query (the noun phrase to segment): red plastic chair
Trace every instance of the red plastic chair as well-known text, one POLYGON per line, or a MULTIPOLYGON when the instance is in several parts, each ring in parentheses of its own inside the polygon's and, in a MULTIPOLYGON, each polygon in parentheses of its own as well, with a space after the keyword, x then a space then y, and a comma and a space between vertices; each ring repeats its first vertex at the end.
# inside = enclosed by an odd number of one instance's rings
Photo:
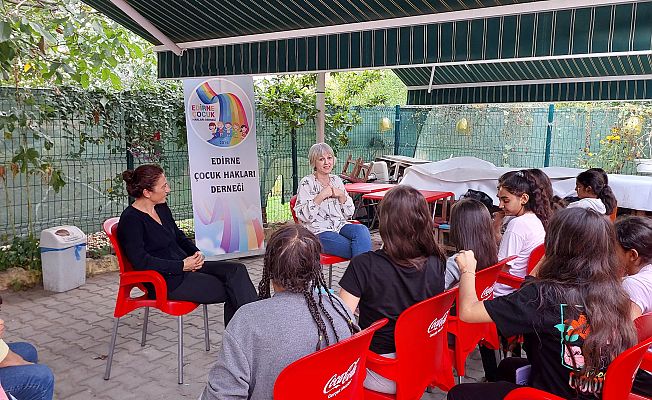
MULTIPOLYGON (((510 286, 516 289, 520 288, 520 287, 524 281, 524 278, 519 277, 509 274, 508 272, 502 271, 499 275, 497 282, 510 286)), ((544 244, 541 244, 532 251, 528 260, 527 271, 528 274, 533 270, 545 254, 545 249, 544 244)))
POLYGON ((367 328, 347 339, 299 359, 288 366, 279 374, 274 386, 274 399, 281 400, 328 399, 345 400, 363 400, 363 384, 366 374, 366 362, 370 343, 375 332, 387 323, 387 318, 374 322, 367 328))
MULTIPOLYGON (((329 270, 329 288, 332 287, 332 268, 333 264, 349 261, 349 259, 325 253, 320 253, 320 264, 324 266, 328 266, 329 270)), ((293 219, 296 224, 300 223, 296 215, 294 208, 297 200, 297 196, 295 194, 290 200, 289 204, 293 219)), ((350 221, 353 223, 360 223, 357 221, 350 221)))
MULTIPOLYGON (((631 393, 634 377, 652 344, 652 314, 649 313, 638 318, 635 322, 639 337, 639 343, 631 348, 620 354, 609 366, 605 375, 604 386, 602 393, 602 400, 646 400, 646 397, 631 393)), ((520 388, 509 393, 505 400, 563 400, 562 398, 546 392, 531 388, 520 388)))
MULTIPOLYGON (((641 315, 634 322, 637 329, 638 336, 640 341, 641 341, 648 337, 652 337, 652 312, 641 315)), ((652 349, 650 349, 645 355, 641 364, 640 368, 644 370, 652 373, 652 349)))
MULTIPOLYGON (((167 314, 178 317, 178 383, 183 384, 183 315, 190 313, 199 306, 196 302, 167 300, 167 286, 165 280, 158 272, 149 270, 145 271, 135 271, 131 264, 122 252, 117 238, 118 216, 107 220, 103 223, 103 228, 110 240, 116 254, 120 270, 120 281, 114 314, 115 320, 108 355, 104 379, 109 380, 119 322, 121 317, 141 307, 145 307, 141 346, 145 346, 147 331, 149 308, 153 307, 167 314), (151 300, 148 296, 148 290, 142 283, 153 284, 156 298, 151 300), (131 297, 132 288, 137 288, 146 293, 136 297, 131 297)), ((210 350, 208 327, 207 305, 203 304, 206 352, 210 350)))
MULTIPOLYGON (((458 383, 461 383, 462 377, 465 376, 465 365, 466 359, 470 353, 474 351, 476 347, 480 342, 484 342, 489 348, 500 349, 500 341, 497 333, 497 329, 494 323, 467 323, 460 320, 459 315, 459 297, 456 302, 456 316, 449 316, 448 323, 448 329, 449 333, 455 336, 455 342, 452 350, 453 356, 453 365, 458 375, 458 383)), ((480 301, 488 300, 493 298, 493 288, 500 272, 506 263, 516 258, 516 256, 511 256, 500 261, 496 264, 490 267, 484 269, 476 273, 476 293, 480 301)))
POLYGON ((456 288, 411 306, 398 317, 395 329, 396 359, 387 358, 371 352, 367 361, 368 368, 387 378, 396 382, 396 394, 385 394, 365 389, 365 399, 370 400, 386 399, 407 400, 420 399, 428 386, 434 385, 446 391, 450 390, 454 385, 454 380, 450 355, 447 344, 447 334, 446 321, 457 292, 456 288))

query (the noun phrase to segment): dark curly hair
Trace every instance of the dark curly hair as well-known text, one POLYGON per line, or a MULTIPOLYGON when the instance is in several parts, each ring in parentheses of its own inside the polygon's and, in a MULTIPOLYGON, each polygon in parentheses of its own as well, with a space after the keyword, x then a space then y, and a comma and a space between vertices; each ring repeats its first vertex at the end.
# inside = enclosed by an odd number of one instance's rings
POLYGON ((529 198, 527 202, 524 206, 525 210, 533 212, 539 219, 545 228, 547 228, 551 215, 551 200, 546 193, 547 190, 542 188, 539 184, 537 179, 533 173, 529 170, 522 170, 518 171, 512 171, 505 174, 499 178, 499 187, 516 196, 527 194, 529 198))
POLYGON ((263 275, 259 285, 259 298, 264 299, 270 297, 270 284, 272 280, 286 291, 303 295, 311 315, 317 327, 317 338, 316 351, 321 348, 322 340, 327 347, 331 342, 329 338, 324 317, 326 318, 335 335, 335 342, 339 342, 340 339, 335 328, 333 318, 326 310, 323 303, 323 295, 315 295, 319 293, 325 294, 338 315, 346 321, 352 333, 355 332, 353 322, 349 317, 344 304, 332 295, 321 272, 320 258, 321 246, 319 239, 306 228, 299 224, 286 224, 273 234, 267 244, 264 259, 263 275))
POLYGON ((134 170, 126 170, 122 173, 122 177, 126 184, 126 189, 130 197, 139 198, 143 196, 143 191, 146 189, 151 191, 160 177, 164 172, 160 166, 152 164, 146 164, 138 167, 134 170))

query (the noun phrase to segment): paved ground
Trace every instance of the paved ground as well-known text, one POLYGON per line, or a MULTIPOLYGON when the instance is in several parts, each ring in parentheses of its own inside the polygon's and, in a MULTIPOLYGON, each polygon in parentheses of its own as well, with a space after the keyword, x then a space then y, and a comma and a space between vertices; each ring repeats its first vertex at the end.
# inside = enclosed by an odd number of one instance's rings
MULTIPOLYGON (((113 321, 113 311, 118 279, 118 273, 108 273, 88 279, 84 286, 64 293, 53 293, 37 289, 17 293, 3 292, 2 316, 6 324, 5 338, 9 341, 26 340, 36 345, 39 350, 40 360, 52 368, 56 377, 55 398, 70 400, 99 399, 196 399, 204 387, 208 371, 214 362, 223 330, 223 305, 209 305, 211 349, 208 353, 204 349, 201 307, 185 318, 184 350, 185 354, 184 385, 177 385, 176 332, 176 319, 154 310, 150 311, 149 335, 145 347, 139 346, 143 311, 138 310, 121 319, 110 381, 103 380, 105 362, 113 321)), ((476 381, 484 374, 476 351, 467 363, 467 381, 476 381)), ((262 257, 243 259, 256 286, 260 282, 262 270, 262 257)), ((346 263, 334 268, 334 282, 338 282, 346 263)), ((421 399, 444 399, 445 395, 440 392, 426 395, 421 399)))

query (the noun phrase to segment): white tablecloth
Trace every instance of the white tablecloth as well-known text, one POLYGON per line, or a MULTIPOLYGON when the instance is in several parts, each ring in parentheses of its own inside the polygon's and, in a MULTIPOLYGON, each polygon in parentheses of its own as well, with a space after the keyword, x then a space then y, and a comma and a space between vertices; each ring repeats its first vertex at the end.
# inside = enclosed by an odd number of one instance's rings
MULTIPOLYGON (((469 189, 479 190, 485 192, 493 198, 497 206, 499 200, 495 197, 498 178, 504 173, 518 168, 497 167, 492 163, 473 157, 458 157, 450 159, 413 166, 406 169, 401 184, 406 184, 422 190, 452 191, 457 199, 469 189)), ((652 177, 610 174, 609 183, 618 201, 618 206, 634 209, 652 211, 652 177)), ((575 168, 553 167, 542 168, 551 179, 553 186, 554 193, 561 197, 575 194, 575 177, 584 170, 575 168)))

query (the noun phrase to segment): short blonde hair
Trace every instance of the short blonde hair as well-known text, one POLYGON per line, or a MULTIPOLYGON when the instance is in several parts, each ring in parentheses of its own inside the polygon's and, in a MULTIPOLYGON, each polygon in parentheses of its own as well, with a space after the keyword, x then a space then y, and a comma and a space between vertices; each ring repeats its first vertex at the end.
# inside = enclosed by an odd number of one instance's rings
POLYGON ((333 156, 334 162, 336 162, 336 158, 334 154, 333 150, 327 143, 321 142, 322 143, 317 143, 311 146, 308 153, 308 157, 310 166, 314 169, 317 161, 319 157, 329 154, 333 156))

